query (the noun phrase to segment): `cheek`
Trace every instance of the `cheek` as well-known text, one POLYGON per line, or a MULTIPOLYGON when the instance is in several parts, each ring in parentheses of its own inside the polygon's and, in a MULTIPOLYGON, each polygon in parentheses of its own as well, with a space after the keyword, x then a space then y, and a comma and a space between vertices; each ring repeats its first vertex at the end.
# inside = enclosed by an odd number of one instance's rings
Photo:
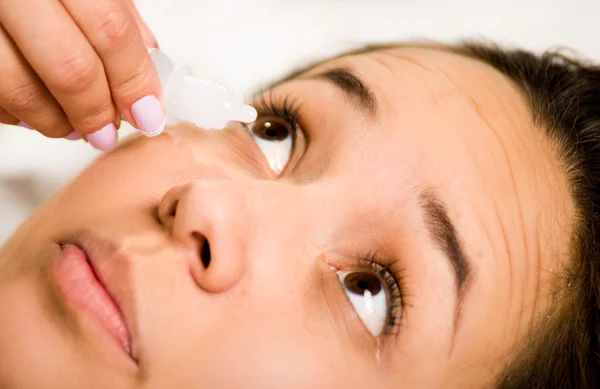
MULTIPOLYGON (((264 388, 268 387, 294 389, 348 387, 348 359, 341 355, 336 358, 331 355, 330 342, 319 333, 307 333, 295 323, 266 319, 256 312, 235 318, 225 314, 218 324, 207 330, 199 327, 189 329, 188 336, 169 339, 160 362, 153 363, 152 376, 157 378, 158 387, 199 387, 216 388, 264 388), (340 366, 335 362, 345 360, 344 367, 340 366)), ((195 317, 189 317, 190 324, 202 322, 195 317)), ((286 311, 279 314, 286 315, 286 311)))
POLYGON ((283 270, 274 275, 263 270, 254 274, 248 282, 226 294, 209 294, 198 288, 179 256, 174 253, 168 256, 146 257, 137 272, 137 309, 141 314, 140 331, 145 343, 141 363, 150 378, 151 387, 263 388, 268 387, 292 389, 346 387, 351 383, 348 368, 353 362, 349 349, 342 347, 327 314, 305 303, 306 295, 280 281, 283 270))
MULTIPOLYGON (((282 304, 275 310, 268 307, 260 308, 252 296, 225 296, 207 295, 191 286, 161 296, 159 292, 151 298, 153 306, 143 310, 147 313, 152 308, 154 318, 148 321, 153 327, 147 331, 145 338, 152 342, 147 366, 154 387, 261 388, 268 387, 293 389, 323 387, 340 387, 330 377, 328 350, 321 334, 305 331, 292 305, 282 304)), ((153 289, 161 287, 154 282, 153 289)))

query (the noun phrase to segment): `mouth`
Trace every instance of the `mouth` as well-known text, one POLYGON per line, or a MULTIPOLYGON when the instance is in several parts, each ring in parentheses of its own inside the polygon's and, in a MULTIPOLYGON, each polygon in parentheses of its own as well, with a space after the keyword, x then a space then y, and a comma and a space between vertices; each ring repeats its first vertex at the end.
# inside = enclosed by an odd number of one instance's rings
MULTIPOLYGON (((106 266, 101 266, 100 259, 91 250, 91 255, 84 245, 76 243, 61 244, 52 259, 52 264, 56 285, 66 301, 67 305, 83 319, 89 323, 93 330, 103 332, 104 336, 109 335, 120 348, 133 360, 137 361, 132 345, 132 339, 130 329, 119 304, 119 300, 111 291, 107 284, 106 266)), ((102 257, 102 263, 113 262, 112 258, 102 257)))

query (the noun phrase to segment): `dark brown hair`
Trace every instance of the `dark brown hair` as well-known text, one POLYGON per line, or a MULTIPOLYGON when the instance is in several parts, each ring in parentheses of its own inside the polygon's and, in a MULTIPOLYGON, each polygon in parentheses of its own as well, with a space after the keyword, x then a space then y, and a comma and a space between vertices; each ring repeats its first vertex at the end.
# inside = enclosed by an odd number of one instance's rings
POLYGON ((493 67, 512 80, 529 104, 536 123, 561 148, 576 209, 570 262, 557 280, 554 296, 559 296, 546 321, 536 326, 517 352, 517 356, 496 379, 495 385, 497 389, 527 388, 536 389, 561 388, 593 389, 600 388, 600 138, 600 67, 565 55, 558 51, 549 51, 540 55, 517 49, 508 50, 489 43, 462 43, 454 46, 444 46, 446 50, 479 60, 493 67))

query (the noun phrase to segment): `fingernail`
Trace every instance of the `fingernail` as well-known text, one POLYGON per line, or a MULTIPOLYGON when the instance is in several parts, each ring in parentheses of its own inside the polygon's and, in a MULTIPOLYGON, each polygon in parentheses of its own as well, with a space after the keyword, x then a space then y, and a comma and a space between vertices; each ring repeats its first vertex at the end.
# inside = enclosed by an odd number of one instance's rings
POLYGON ((31 130, 35 130, 30 125, 23 121, 20 121, 17 125, 28 129, 31 130))
POLYGON ((95 149, 104 151, 112 149, 116 146, 117 141, 118 137, 117 130, 114 124, 111 123, 102 128, 102 129, 91 134, 87 134, 86 137, 87 140, 95 149))
POLYGON ((75 131, 73 131, 68 135, 63 138, 69 140, 73 141, 81 139, 81 138, 80 134, 75 131))
POLYGON ((138 128, 145 136, 155 136, 160 134, 164 129, 166 121, 165 114, 159 101, 153 94, 142 98, 133 104, 131 108, 132 114, 136 122, 138 128))

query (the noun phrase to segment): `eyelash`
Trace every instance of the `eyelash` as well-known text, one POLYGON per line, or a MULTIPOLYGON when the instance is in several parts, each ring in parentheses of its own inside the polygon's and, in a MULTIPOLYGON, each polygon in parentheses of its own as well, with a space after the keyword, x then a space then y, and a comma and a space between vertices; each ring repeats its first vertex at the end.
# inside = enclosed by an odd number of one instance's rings
POLYGON ((399 262, 395 261, 390 262, 384 266, 385 261, 378 255, 377 251, 374 251, 357 260, 353 263, 353 267, 358 270, 363 270, 371 272, 379 276, 384 283, 388 291, 389 302, 385 328, 383 334, 387 336, 393 335, 397 335, 403 323, 404 313, 402 308, 407 306, 406 298, 407 296, 405 285, 405 281, 404 268, 394 269, 399 262))
MULTIPOLYGON (((273 117, 283 120, 289 127, 292 137, 292 155, 294 155, 297 141, 298 132, 302 130, 299 124, 300 120, 300 112, 301 104, 299 104, 297 100, 288 95, 277 101, 273 99, 272 93, 262 93, 258 104, 254 106, 258 112, 257 122, 263 118, 273 117)), ((306 137, 306 134, 302 134, 306 137)))

